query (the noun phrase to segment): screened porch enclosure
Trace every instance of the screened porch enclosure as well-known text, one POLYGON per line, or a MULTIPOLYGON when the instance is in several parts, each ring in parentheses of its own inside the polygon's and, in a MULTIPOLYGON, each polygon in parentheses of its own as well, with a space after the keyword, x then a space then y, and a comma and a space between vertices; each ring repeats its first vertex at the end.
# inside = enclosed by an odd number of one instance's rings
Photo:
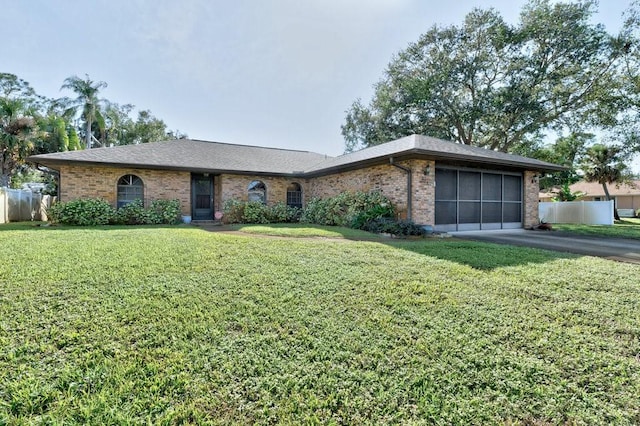
POLYGON ((502 172, 459 169, 436 168, 435 177, 435 231, 459 231, 521 228, 523 213, 523 195, 522 174, 502 172))

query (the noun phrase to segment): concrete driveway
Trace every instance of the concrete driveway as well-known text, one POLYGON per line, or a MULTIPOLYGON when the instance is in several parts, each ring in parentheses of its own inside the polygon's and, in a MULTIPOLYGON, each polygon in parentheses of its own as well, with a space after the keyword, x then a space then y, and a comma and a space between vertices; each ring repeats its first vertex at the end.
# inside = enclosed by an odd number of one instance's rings
POLYGON ((557 231, 534 231, 520 229, 516 230, 481 231, 461 232, 451 232, 452 236, 463 239, 538 248, 563 252, 594 256, 630 263, 640 264, 640 240, 636 240, 616 238, 606 238, 583 236, 579 236, 570 233, 557 231))

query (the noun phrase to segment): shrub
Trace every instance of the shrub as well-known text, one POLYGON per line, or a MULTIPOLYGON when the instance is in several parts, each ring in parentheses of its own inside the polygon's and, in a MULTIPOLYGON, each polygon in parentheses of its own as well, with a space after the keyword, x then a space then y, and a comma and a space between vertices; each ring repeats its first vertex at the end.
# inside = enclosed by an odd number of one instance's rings
POLYGON ((243 223, 244 212, 244 208, 245 202, 240 201, 235 199, 229 199, 224 202, 223 206, 224 220, 228 223, 243 223))
POLYGON ((298 222, 300 217, 301 211, 299 208, 286 205, 284 202, 279 202, 274 205, 269 207, 267 211, 268 218, 269 222, 276 223, 285 223, 298 222))
POLYGON ((144 209, 142 200, 134 200, 133 202, 129 203, 122 207, 116 210, 111 223, 116 224, 132 225, 147 224, 145 208, 144 209))
POLYGON ((392 218, 396 212, 390 200, 378 191, 374 191, 369 193, 361 192, 343 192, 334 197, 323 199, 315 198, 309 201, 302 213, 300 220, 302 222, 313 223, 323 225, 346 226, 356 228, 360 228, 365 222, 374 218, 387 217, 392 218))
POLYGON ((56 203, 47 209, 47 214, 51 222, 71 225, 84 226, 106 225, 112 222, 115 214, 114 208, 105 200, 96 198, 80 199, 70 201, 65 203, 61 202, 56 203))
POLYGON ((421 236, 426 234, 426 232, 421 226, 417 225, 411 221, 403 220, 396 220, 388 218, 377 218, 366 222, 360 229, 374 233, 386 233, 398 236, 421 236))
POLYGON ((57 202, 47 210, 51 222, 71 225, 88 226, 115 224, 139 225, 144 224, 179 224, 180 206, 179 200, 155 200, 151 202, 148 208, 144 208, 142 200, 136 200, 116 210, 106 201, 102 199, 80 199, 67 202, 57 202))
POLYGON ((243 223, 257 223, 264 224, 269 223, 268 216, 268 207, 261 202, 257 201, 250 201, 245 203, 244 208, 243 223))
POLYGON ((284 203, 280 202, 272 206, 268 206, 256 201, 251 201, 247 202, 234 199, 230 199, 225 202, 223 206, 224 218, 227 223, 261 223, 259 224, 294 222, 298 221, 300 214, 300 209, 294 207, 288 206, 284 203))
POLYGON ((149 207, 146 212, 147 217, 146 218, 149 224, 176 224, 180 223, 180 218, 181 214, 180 203, 179 199, 171 199, 169 200, 163 199, 152 200, 149 207))

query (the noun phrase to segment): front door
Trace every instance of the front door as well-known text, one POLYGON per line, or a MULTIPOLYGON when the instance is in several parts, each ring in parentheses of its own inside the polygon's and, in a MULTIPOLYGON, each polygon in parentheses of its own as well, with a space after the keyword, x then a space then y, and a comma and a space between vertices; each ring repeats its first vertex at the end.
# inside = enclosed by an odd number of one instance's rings
POLYGON ((192 214, 193 220, 213 220, 214 191, 213 176, 209 175, 192 175, 192 214))

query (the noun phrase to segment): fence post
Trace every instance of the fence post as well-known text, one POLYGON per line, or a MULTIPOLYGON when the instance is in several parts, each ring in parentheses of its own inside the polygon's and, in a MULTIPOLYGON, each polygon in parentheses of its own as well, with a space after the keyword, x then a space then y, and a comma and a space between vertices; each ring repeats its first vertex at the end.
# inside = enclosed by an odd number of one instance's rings
POLYGON ((8 209, 7 202, 8 204, 7 194, 4 188, 0 188, 0 223, 7 223, 7 213, 8 209))

